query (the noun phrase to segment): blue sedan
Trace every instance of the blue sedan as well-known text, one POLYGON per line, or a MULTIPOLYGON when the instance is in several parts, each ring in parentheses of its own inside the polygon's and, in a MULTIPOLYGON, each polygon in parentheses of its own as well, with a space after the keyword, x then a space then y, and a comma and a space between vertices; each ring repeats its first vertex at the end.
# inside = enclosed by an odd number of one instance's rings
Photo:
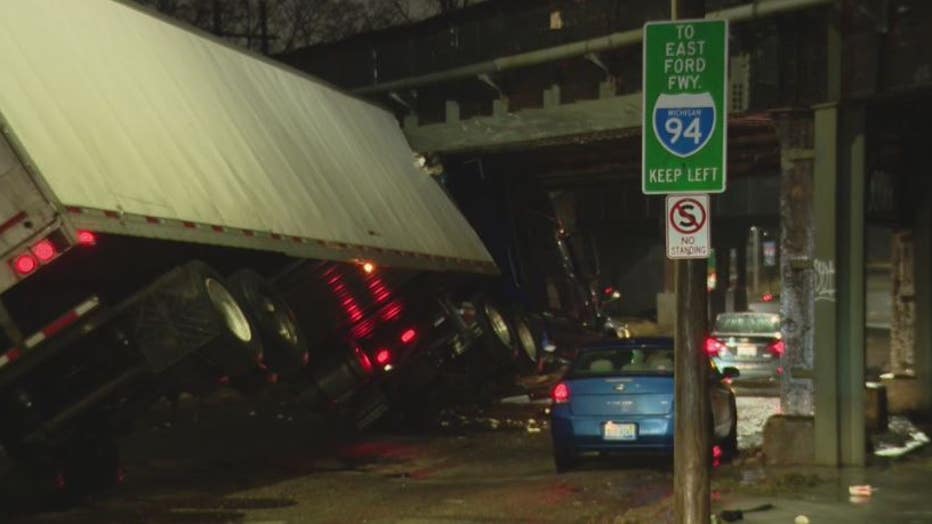
MULTIPOLYGON (((557 471, 564 471, 576 465, 582 452, 654 452, 673 453, 674 418, 673 340, 668 338, 650 339, 625 339, 582 348, 578 352, 563 380, 552 390, 551 427, 554 458, 557 471)), ((737 418, 734 392, 725 379, 738 375, 737 369, 727 367, 723 374, 710 362, 710 397, 713 422, 713 442, 726 454, 730 455, 737 451, 737 418)))

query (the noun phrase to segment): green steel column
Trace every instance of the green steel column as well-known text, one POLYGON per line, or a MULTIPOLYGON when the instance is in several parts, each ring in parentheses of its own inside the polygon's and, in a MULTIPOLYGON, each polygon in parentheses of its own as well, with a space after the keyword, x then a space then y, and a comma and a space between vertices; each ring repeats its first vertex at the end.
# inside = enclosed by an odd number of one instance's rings
POLYGON ((816 283, 814 311, 814 403, 815 426, 814 447, 816 464, 836 466, 839 460, 838 423, 838 349, 836 327, 836 303, 834 277, 837 240, 836 226, 837 206, 837 136, 838 109, 834 103, 815 107, 814 138, 814 197, 815 245, 813 263, 816 283))
POLYGON ((866 460, 866 439, 864 393, 865 344, 864 340, 865 306, 864 237, 865 219, 866 155, 865 132, 865 110, 862 105, 845 105, 841 114, 840 151, 841 174, 838 197, 840 225, 838 238, 839 284, 838 321, 839 341, 837 354, 839 395, 838 414, 840 463, 846 466, 862 466, 866 460))

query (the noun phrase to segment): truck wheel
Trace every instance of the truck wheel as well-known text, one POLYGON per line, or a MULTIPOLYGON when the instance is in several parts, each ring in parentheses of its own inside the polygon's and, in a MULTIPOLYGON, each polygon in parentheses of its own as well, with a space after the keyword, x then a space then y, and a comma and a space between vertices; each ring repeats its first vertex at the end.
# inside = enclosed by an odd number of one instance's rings
POLYGON ((540 346, 539 339, 535 334, 533 329, 525 317, 520 316, 515 319, 514 323, 516 338, 517 338, 520 356, 525 368, 529 370, 537 369, 538 363, 540 356, 540 346))
POLYGON ((213 364, 218 364, 224 375, 233 377, 248 374, 256 368, 262 354, 262 347, 259 335, 240 303, 230 291, 231 287, 220 279, 212 276, 205 276, 202 281, 206 295, 214 309, 221 333, 217 341, 208 346, 204 354, 213 364))
POLYGON ((484 300, 479 302, 478 313, 477 317, 486 339, 486 347, 497 362, 508 365, 514 365, 515 350, 514 345, 515 337, 511 326, 500 309, 492 301, 484 300))
POLYGON ((307 340, 301 330, 290 307, 265 278, 251 270, 240 270, 232 275, 230 279, 231 289, 257 328, 262 341, 264 363, 271 371, 284 376, 292 376, 299 372, 307 364, 309 352, 307 340))
POLYGON ((213 269, 201 262, 195 261, 176 268, 156 281, 133 308, 133 326, 137 345, 154 373, 169 373, 172 382, 185 389, 198 388, 206 384, 204 378, 212 385, 220 377, 239 377, 248 375, 257 368, 262 351, 260 337, 238 301, 230 291, 231 287, 213 269))

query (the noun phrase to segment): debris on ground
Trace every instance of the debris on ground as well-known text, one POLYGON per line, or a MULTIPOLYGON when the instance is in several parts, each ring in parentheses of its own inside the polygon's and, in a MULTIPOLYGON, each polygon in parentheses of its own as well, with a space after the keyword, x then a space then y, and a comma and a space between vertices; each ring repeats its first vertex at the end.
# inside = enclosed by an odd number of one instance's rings
POLYGON ((850 485, 849 488, 849 495, 867 497, 871 496, 874 490, 871 485, 850 485))
POLYGON ((863 504, 869 502, 872 495, 875 490, 876 489, 869 485, 851 485, 849 488, 849 501, 854 504, 863 504))
POLYGON ((773 504, 765 504, 749 509, 728 510, 724 510, 719 513, 719 518, 724 522, 735 522, 743 520, 745 514, 750 513, 766 511, 774 508, 773 504))
POLYGON ((549 428, 549 421, 545 414, 545 409, 533 403, 499 403, 488 407, 466 406, 447 408, 440 411, 435 420, 435 426, 446 431, 457 430, 491 431, 510 430, 524 431, 531 434, 539 433, 549 428))
POLYGON ((903 416, 891 416, 889 422, 887 431, 881 434, 873 435, 874 454, 878 456, 892 458, 900 457, 931 442, 929 436, 919 429, 907 418, 903 416))

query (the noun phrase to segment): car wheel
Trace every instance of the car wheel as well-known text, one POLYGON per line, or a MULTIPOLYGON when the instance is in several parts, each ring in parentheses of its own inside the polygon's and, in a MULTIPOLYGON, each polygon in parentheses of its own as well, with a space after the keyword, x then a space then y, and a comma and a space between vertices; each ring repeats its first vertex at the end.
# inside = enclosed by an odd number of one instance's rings
POLYGON ((723 442, 722 447, 723 454, 726 459, 730 460, 737 456, 738 452, 738 448, 737 435, 738 431, 737 426, 737 412, 735 400, 733 396, 730 401, 730 405, 732 417, 732 422, 730 432, 723 442))
POLYGON ((565 446, 554 446, 553 456, 555 468, 557 473, 563 473, 571 470, 577 467, 579 462, 579 458, 573 449, 565 446))
POLYGON ((263 346, 263 361, 272 372, 285 376, 294 376, 306 365, 308 358, 308 344, 289 306, 264 277, 251 270, 239 270, 229 280, 233 292, 257 327, 263 346))

